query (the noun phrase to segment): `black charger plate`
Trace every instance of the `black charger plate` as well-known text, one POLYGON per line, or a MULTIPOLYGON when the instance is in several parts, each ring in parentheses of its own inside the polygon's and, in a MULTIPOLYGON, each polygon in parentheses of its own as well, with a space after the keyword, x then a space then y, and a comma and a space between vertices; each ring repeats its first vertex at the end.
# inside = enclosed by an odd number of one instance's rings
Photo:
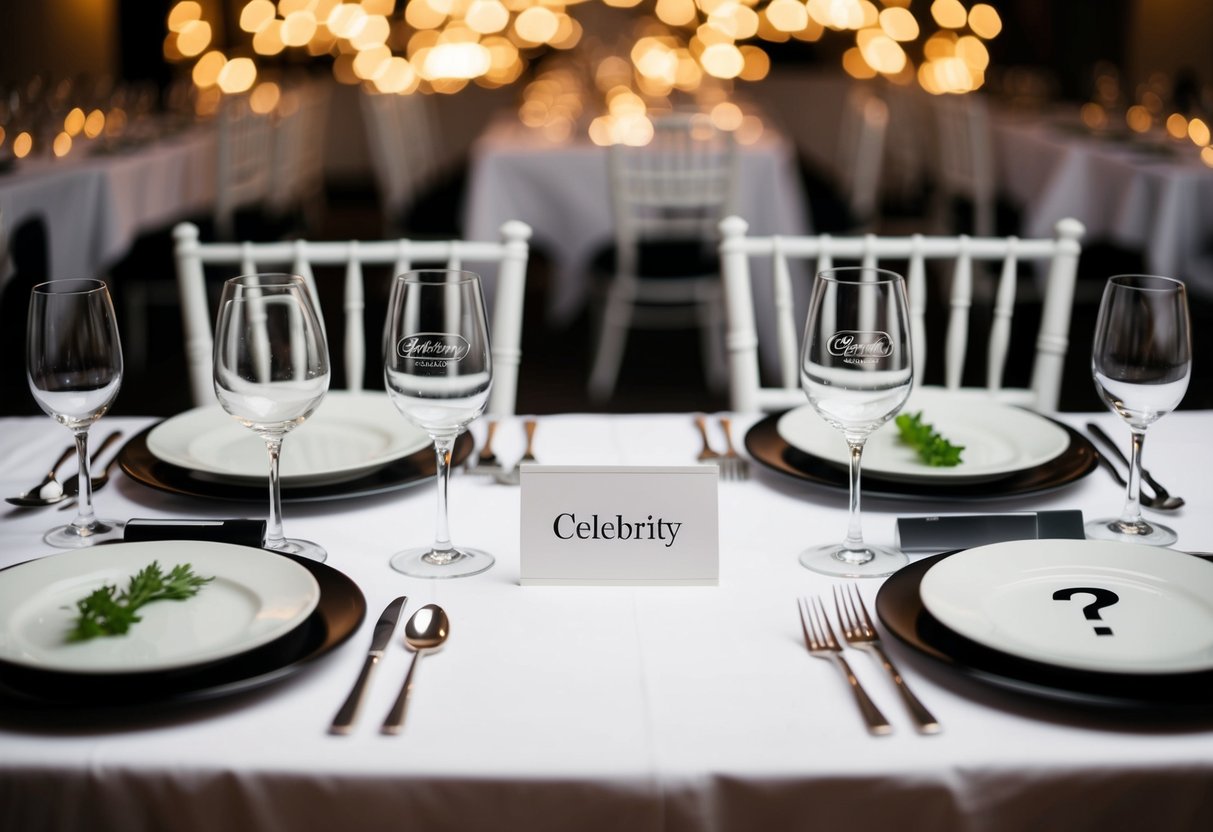
POLYGON ((366 600, 356 584, 344 574, 322 563, 285 554, 312 573, 321 591, 316 609, 295 629, 271 642, 235 656, 190 667, 122 674, 80 673, 40 670, 0 660, 0 694, 30 703, 49 706, 126 707, 154 703, 179 703, 232 695, 273 683, 299 672, 346 641, 357 630, 366 614, 366 600))
POLYGON ((919 585, 929 569, 950 553, 925 558, 914 562, 890 576, 880 588, 876 601, 876 611, 882 623, 898 639, 917 652, 975 679, 1012 691, 1088 707, 1161 711, 1179 709, 1186 713, 1213 711, 1213 671, 1165 674, 1125 674, 1078 670, 1021 658, 982 645, 956 633, 933 617, 922 604, 919 585))
MULTIPOLYGON (((147 436, 156 425, 152 425, 129 440, 119 452, 117 459, 122 470, 135 481, 152 488, 177 495, 234 501, 263 503, 267 500, 266 484, 232 480, 174 465, 155 456, 148 448, 147 436)), ((301 485, 282 484, 282 499, 286 502, 308 502, 360 497, 384 493, 433 481, 436 473, 435 453, 432 447, 428 447, 355 477, 332 482, 301 485)), ((468 457, 474 444, 471 435, 465 432, 457 438, 450 463, 458 466, 468 457)))
MULTIPOLYGON (((867 472, 863 472, 862 491, 865 496, 902 500, 907 499, 957 500, 961 501, 992 500, 1041 494, 1072 484, 1088 474, 1097 466, 1099 457, 1094 447, 1086 438, 1069 426, 1055 420, 1050 420, 1065 430, 1069 438, 1069 445, 1058 457, 1044 464, 997 479, 975 483, 933 482, 910 482, 885 480, 867 472)), ((847 469, 791 446, 777 431, 781 412, 769 415, 752 426, 745 436, 746 449, 755 460, 767 468, 812 485, 845 491, 850 488, 847 469)))

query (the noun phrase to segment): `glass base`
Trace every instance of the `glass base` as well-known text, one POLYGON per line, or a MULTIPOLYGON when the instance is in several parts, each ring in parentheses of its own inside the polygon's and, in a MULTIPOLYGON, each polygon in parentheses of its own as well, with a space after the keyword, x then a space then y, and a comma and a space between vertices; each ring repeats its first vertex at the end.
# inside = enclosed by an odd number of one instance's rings
POLYGON ((1177 533, 1169 527, 1155 523, 1143 521, 1136 525, 1123 523, 1119 518, 1104 518, 1087 522, 1084 527, 1087 539, 1114 541, 1159 546, 1168 546, 1176 542, 1178 538, 1177 533))
POLYGON ((847 550, 840 544, 828 544, 810 548, 800 554, 799 559, 802 566, 818 573, 839 577, 863 578, 888 576, 908 564, 909 558, 897 548, 864 544, 863 550, 847 550))
POLYGON ((50 530, 43 537, 44 542, 56 548, 72 549, 86 547, 123 538, 124 523, 116 520, 98 519, 84 529, 73 525, 60 526, 50 530))
POLYGON ((286 553, 306 558, 314 561, 324 563, 327 559, 327 551, 320 545, 308 540, 287 538, 277 545, 268 544, 264 547, 272 551, 286 553))
POLYGON ((455 549, 436 557, 432 548, 414 548, 397 553, 390 559, 390 564, 393 569, 405 575, 421 578, 450 578, 474 575, 488 570, 496 560, 491 554, 477 549, 455 549))

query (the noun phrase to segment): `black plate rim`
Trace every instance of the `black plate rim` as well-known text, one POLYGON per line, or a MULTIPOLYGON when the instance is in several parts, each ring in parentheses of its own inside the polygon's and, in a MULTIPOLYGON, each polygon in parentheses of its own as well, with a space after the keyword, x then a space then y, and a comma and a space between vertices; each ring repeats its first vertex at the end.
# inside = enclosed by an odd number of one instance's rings
POLYGON ((905 646, 939 664, 970 677, 1003 689, 1036 697, 1074 704, 1124 710, 1152 710, 1180 708, 1186 712, 1207 712, 1213 709, 1213 670, 1187 673, 1161 674, 1127 674, 1073 669, 1017 657, 977 643, 947 628, 930 614, 922 603, 919 588, 922 579, 932 566, 956 552, 949 552, 916 560, 887 578, 878 592, 875 604, 878 617, 885 628, 905 646))
MULTIPOLYGON (((991 501, 1045 494, 1069 486, 1087 475, 1098 466, 1098 453, 1089 440, 1071 426, 1042 414, 1037 414, 1064 429, 1069 437, 1069 445, 1059 456, 1049 462, 995 479, 974 483, 929 484, 889 480, 864 472, 861 492, 868 497, 897 500, 914 499, 976 501, 991 501), (1045 479, 1040 483, 1042 471, 1045 479)), ((788 410, 770 414, 754 424, 745 434, 745 446, 751 457, 764 467, 803 483, 835 491, 847 491, 849 484, 846 470, 789 445, 777 431, 778 421, 788 410)))
MULTIPOLYGON (((236 502, 263 502, 267 499, 265 483, 231 482, 198 473, 159 459, 148 448, 147 437, 162 421, 149 426, 125 443, 116 457, 123 472, 134 481, 156 490, 175 495, 236 502)), ((434 449, 427 447, 353 478, 333 482, 293 486, 287 483, 282 484, 282 501, 287 502, 314 502, 371 496, 417 486, 433 480, 436 469, 434 449)), ((458 437, 450 459, 453 466, 461 464, 470 454, 475 441, 466 431, 458 437)))
POLYGON ((321 589, 317 607, 299 626, 271 642, 232 657, 183 668, 122 674, 40 670, 0 660, 0 693, 17 700, 52 707, 77 706, 122 708, 151 704, 174 704, 220 698, 259 688, 294 675, 346 642, 359 628, 366 615, 366 598, 355 582, 345 574, 327 564, 294 555, 275 553, 299 563, 313 575, 321 589))

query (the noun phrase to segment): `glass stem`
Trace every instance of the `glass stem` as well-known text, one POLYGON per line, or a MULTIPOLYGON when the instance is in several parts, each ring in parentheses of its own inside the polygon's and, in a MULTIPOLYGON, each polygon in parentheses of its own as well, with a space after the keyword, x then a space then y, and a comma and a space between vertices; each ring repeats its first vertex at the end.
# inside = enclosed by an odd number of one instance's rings
POLYGON ((872 555, 864 545, 861 524, 861 458, 866 438, 853 439, 848 436, 847 441, 849 452, 849 508, 847 533, 842 545, 843 550, 839 556, 848 562, 861 563, 871 559, 872 555))
POLYGON ((1140 507, 1140 494, 1142 459, 1142 451, 1145 435, 1144 429, 1131 428, 1131 443, 1129 472, 1126 499, 1120 521, 1121 526, 1140 527, 1143 523, 1140 507))
POLYGON ((74 430, 74 437, 78 459, 78 476, 77 513, 71 525, 80 531, 89 530, 97 523, 92 502, 92 491, 91 474, 88 453, 88 427, 74 430))
POLYGON ((266 548, 274 549, 281 548, 285 545, 282 519, 280 477, 280 454, 283 438, 279 436, 266 436, 265 441, 270 461, 269 483, 270 510, 266 538, 266 548))
POLYGON ((457 558, 458 554, 453 548, 450 539, 448 520, 448 491, 451 457, 456 436, 434 437, 437 472, 437 499, 435 533, 435 541, 432 551, 423 557, 427 562, 438 564, 448 563, 457 558))

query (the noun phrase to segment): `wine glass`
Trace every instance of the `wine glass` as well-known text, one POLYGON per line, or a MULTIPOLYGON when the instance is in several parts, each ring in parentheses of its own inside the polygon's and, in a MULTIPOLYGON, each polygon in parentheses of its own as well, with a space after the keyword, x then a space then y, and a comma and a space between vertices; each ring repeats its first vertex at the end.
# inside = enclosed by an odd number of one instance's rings
POLYGON ((1164 546, 1174 543, 1178 537, 1171 528, 1142 519, 1139 500, 1143 444, 1147 427, 1177 406, 1187 390, 1191 369, 1191 342, 1186 288, 1183 282, 1169 278, 1145 275, 1119 275, 1111 278, 1106 284, 1098 315, 1092 353, 1092 373, 1097 390, 1107 405, 1129 425, 1131 436, 1130 470, 1124 507, 1120 517, 1092 520, 1085 525, 1087 537, 1164 546))
POLYGON ((820 271, 814 281, 801 358, 801 384, 814 410, 833 427, 842 432, 849 449, 849 525, 843 543, 815 546, 801 553, 800 562, 809 569, 829 575, 851 577, 872 577, 889 575, 907 563, 907 557, 895 548, 865 544, 862 537, 860 507, 860 478, 862 451, 868 436, 900 411, 910 393, 913 376, 904 278, 894 272, 870 267, 845 267, 820 271))
POLYGON ((393 555, 391 567, 409 576, 432 578, 461 577, 485 571, 495 562, 493 556, 480 550, 454 547, 449 537, 447 498, 451 453, 457 436, 486 408, 492 380, 491 356, 480 280, 477 274, 460 270, 438 269, 411 271, 395 277, 385 328, 385 385, 396 407, 409 421, 427 431, 434 443, 437 465, 437 513, 434 546, 409 549, 393 555))
POLYGON ((107 412, 118 394, 123 372, 123 357, 112 300, 105 282, 93 279, 68 279, 38 284, 32 290, 27 327, 27 378, 33 396, 44 411, 73 432, 79 461, 77 513, 71 524, 51 529, 43 538, 47 544, 61 548, 80 548, 122 536, 122 522, 97 519, 92 506, 92 484, 87 445, 89 427, 107 412))
POLYGON ((322 561, 327 557, 324 548, 311 541, 286 538, 283 533, 279 464, 284 435, 305 422, 325 397, 330 383, 330 365, 322 320, 310 290, 301 277, 287 274, 251 274, 227 280, 221 294, 214 346, 213 376, 215 393, 224 410, 264 439, 269 455, 269 487, 270 509, 265 548, 322 561))

